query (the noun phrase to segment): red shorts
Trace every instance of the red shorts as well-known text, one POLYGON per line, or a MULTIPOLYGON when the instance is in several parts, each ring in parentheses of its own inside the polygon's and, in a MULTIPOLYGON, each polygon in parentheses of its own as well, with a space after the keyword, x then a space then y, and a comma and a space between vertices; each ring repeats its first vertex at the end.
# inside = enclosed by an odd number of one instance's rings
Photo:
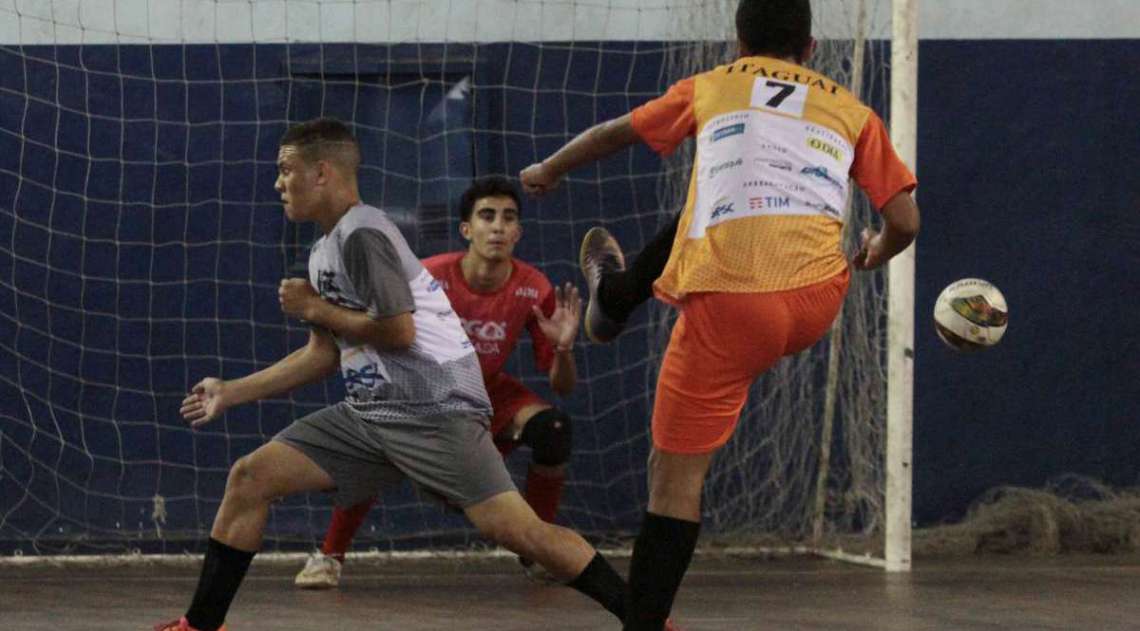
POLYGON ((511 436, 499 436, 509 429, 517 413, 525 407, 532 405, 549 405, 546 401, 533 392, 517 379, 506 373, 500 372, 486 379, 485 383, 492 406, 491 433, 497 447, 505 458, 518 444, 511 436))
POLYGON ((709 453, 724 445, 733 434, 751 384, 782 357, 800 352, 817 342, 829 329, 843 301, 849 282, 849 272, 845 271, 830 279, 810 286, 785 291, 757 293, 693 293, 686 298, 668 344, 658 380, 652 422, 652 434, 654 447, 665 452, 688 454, 709 453))

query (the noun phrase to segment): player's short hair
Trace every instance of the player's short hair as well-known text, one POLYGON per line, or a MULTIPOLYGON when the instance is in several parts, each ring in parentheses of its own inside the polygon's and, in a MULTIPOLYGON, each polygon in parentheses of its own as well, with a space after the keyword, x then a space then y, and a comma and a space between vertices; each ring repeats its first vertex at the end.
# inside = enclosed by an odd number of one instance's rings
POLYGON ((811 40, 811 29, 812 17, 810 0, 740 0, 735 18, 738 39, 754 56, 763 54, 779 57, 792 57, 800 61, 811 40))
POLYGON ((361 161, 359 145, 347 125, 339 120, 331 118, 320 118, 292 125, 281 138, 279 145, 296 147, 301 158, 309 165, 322 160, 338 163, 351 174, 355 173, 361 161))
POLYGON ((521 206, 519 194, 516 187, 506 177, 494 175, 481 177, 473 181, 469 188, 463 194, 460 201, 460 215, 462 223, 470 221, 476 202, 482 198, 497 196, 506 196, 512 198, 517 208, 521 206))

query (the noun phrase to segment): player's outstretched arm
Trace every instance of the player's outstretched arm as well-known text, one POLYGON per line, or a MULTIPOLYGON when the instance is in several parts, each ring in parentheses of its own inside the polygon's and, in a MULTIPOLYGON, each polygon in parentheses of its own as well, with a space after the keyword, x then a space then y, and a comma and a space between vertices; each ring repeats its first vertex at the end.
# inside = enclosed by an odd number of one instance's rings
POLYGON ((620 117, 598 124, 581 133, 560 149, 540 163, 534 164, 520 172, 520 179, 525 192, 534 195, 541 195, 557 187, 562 177, 568 172, 586 164, 599 160, 642 140, 632 126, 630 113, 620 117))
POLYGON ((907 248, 917 236, 920 225, 920 214, 913 197, 910 192, 901 192, 892 197, 883 207, 881 212, 884 222, 882 232, 876 232, 868 228, 862 231, 862 247, 852 261, 854 267, 863 271, 877 268, 907 248))
POLYGON ((366 313, 334 305, 320 297, 306 279, 284 279, 281 284, 279 294, 282 309, 286 314, 324 327, 347 339, 368 344, 379 350, 398 351, 410 348, 415 339, 415 328, 412 313, 406 312, 375 320, 366 313))
POLYGON ((311 330, 308 344, 268 367, 240 379, 225 381, 212 377, 206 378, 195 384, 183 402, 180 411, 184 419, 195 429, 219 417, 226 409, 247 402, 267 398, 326 377, 333 373, 339 365, 339 351, 333 338, 325 331, 311 330))
POLYGON ((542 333, 554 348, 554 358, 549 375, 552 389, 561 396, 568 395, 576 385, 576 366, 573 354, 573 347, 579 328, 581 317, 581 298, 577 287, 567 282, 564 286, 555 288, 555 309, 548 318, 537 305, 532 307, 536 322, 542 333))

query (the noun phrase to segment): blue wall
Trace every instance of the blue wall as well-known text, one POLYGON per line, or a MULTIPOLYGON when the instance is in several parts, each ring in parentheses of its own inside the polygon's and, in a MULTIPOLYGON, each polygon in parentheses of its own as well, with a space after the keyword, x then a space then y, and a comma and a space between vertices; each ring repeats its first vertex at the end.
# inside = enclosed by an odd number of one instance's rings
POLYGON ((1093 476, 1115 485, 1140 485, 1140 249, 1140 131, 1134 115, 1140 105, 1140 40, 1101 40, 1097 41, 925 41, 920 49, 918 165, 923 226, 918 247, 915 430, 915 514, 920 523, 959 516, 970 499, 998 483, 1039 486, 1051 477, 1069 471, 1093 476), (964 275, 986 278, 1003 290, 1010 307, 1010 327, 1000 346, 986 353, 962 356, 937 343, 929 313, 940 289, 964 275))
MULTIPOLYGON (((356 119, 378 140, 365 146, 366 161, 387 168, 366 170, 365 196, 395 207, 413 198, 432 208, 404 209, 420 226, 410 240, 425 255, 457 246, 446 204, 471 173, 515 172, 594 121, 620 114, 661 91, 662 45, 642 42, 563 46, 500 45, 424 47, 223 45, 0 48, 0 427, 0 540, 73 539, 87 522, 99 524, 95 538, 126 529, 142 541, 153 533, 151 495, 164 495, 171 527, 208 528, 230 464, 299 414, 339 395, 336 382, 308 388, 293 399, 246 406, 230 412, 222 431, 188 432, 176 416, 185 387, 207 374, 242 375, 275 359, 304 340, 304 331, 282 319, 275 302, 276 280, 296 270, 311 233, 286 225, 272 187, 277 140, 288 122, 325 112, 356 119), (478 87, 442 127, 398 118, 392 100, 423 98, 425 113, 466 76, 478 87), (425 153, 400 144, 400 134, 438 145, 425 153), (365 95, 346 108, 340 90, 365 95), (425 184, 424 172, 447 174, 425 184)), ((923 524, 958 516, 981 490, 1003 483, 1037 485, 1063 472, 1086 473, 1116 484, 1136 484, 1140 458, 1137 334, 1140 260, 1133 245, 1140 233, 1140 168, 1134 112, 1140 107, 1137 40, 1108 41, 926 41, 920 52, 919 197, 925 220, 919 246, 915 453, 915 518, 923 524), (940 288, 964 275, 988 278, 1004 290, 1011 307, 1011 327, 1001 346, 982 355, 957 355, 937 343, 928 314, 940 288)), ((626 530, 637 521, 645 482, 628 470, 645 458, 644 442, 622 443, 645 428, 647 414, 645 342, 629 337, 613 350, 581 347, 578 355, 592 387, 564 404, 576 416, 594 420, 595 435, 581 435, 574 476, 584 490, 567 497, 565 514, 591 532, 626 530)), ((573 262, 581 232, 602 218, 633 251, 655 230, 657 159, 643 148, 593 168, 540 204, 531 204, 519 256, 543 264, 554 281, 577 279, 573 262)), ((452 532, 454 520, 393 501, 380 518, 387 535, 412 538, 425 522, 432 532, 452 532)), ((285 539, 320 521, 301 499, 278 509, 273 535, 285 539)))

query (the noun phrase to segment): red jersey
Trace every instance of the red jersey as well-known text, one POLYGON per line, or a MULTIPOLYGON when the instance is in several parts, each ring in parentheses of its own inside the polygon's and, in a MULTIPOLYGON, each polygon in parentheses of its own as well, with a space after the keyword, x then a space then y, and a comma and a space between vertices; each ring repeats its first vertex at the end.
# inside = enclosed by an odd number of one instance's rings
POLYGON ((424 259, 423 264, 435 279, 439 281, 476 349, 485 380, 500 372, 505 362, 512 352, 524 327, 530 332, 536 366, 540 371, 549 372, 553 362, 554 348, 539 326, 532 309, 537 304, 548 318, 554 311, 556 304, 553 287, 547 277, 536 268, 518 259, 512 258, 513 268, 510 276, 503 286, 491 292, 479 292, 469 286, 461 270, 461 260, 466 252, 451 252, 424 259))

